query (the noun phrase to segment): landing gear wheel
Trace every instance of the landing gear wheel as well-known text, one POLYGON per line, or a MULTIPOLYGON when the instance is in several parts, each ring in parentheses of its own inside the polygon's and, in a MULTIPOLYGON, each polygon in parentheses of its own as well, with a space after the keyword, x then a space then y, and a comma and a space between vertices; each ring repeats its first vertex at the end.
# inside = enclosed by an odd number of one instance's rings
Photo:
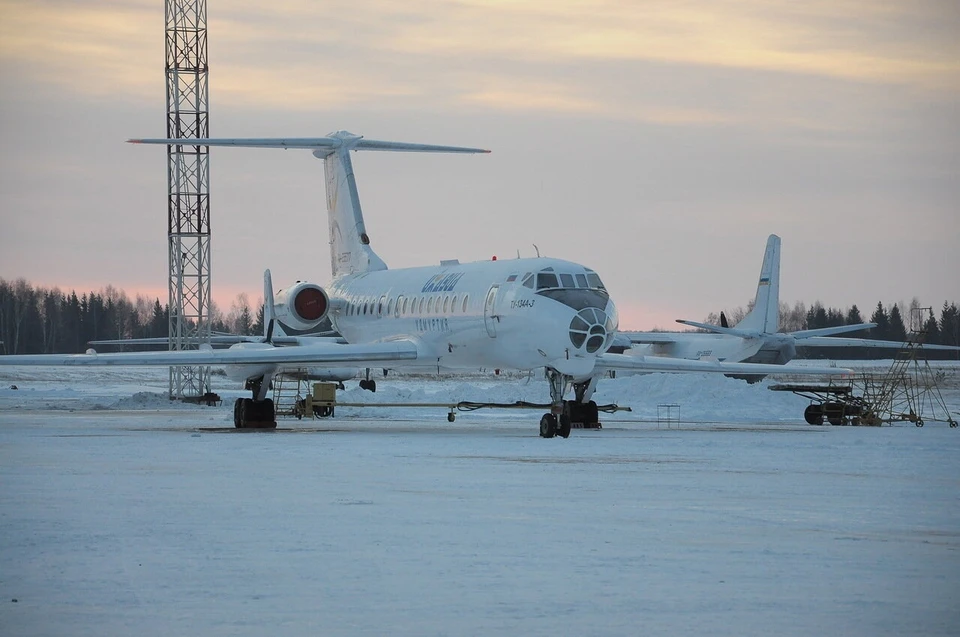
POLYGON ((838 426, 846 424, 845 404, 838 402, 826 402, 822 407, 824 415, 829 423, 834 426, 838 426))
POLYGON ((571 430, 571 420, 569 415, 565 414, 561 414, 559 417, 559 422, 557 430, 557 434, 563 438, 568 438, 570 434, 571 430))
POLYGON ((553 413, 548 413, 543 415, 540 422, 540 436, 544 438, 553 438, 557 432, 557 418, 553 413))
POLYGON ((598 407, 596 401, 590 400, 587 404, 587 416, 588 424, 592 426, 595 425, 598 430, 601 426, 599 419, 599 412, 598 407))
POLYGON ((456 418, 456 414, 454 412, 450 412, 447 414, 447 418, 448 422, 454 422, 456 418))
POLYGON ((958 427, 958 423, 956 421, 952 420, 949 421, 949 426, 952 428, 956 428, 958 427))
POLYGON ((811 425, 823 425, 823 408, 821 404, 809 404, 804 411, 804 418, 807 423, 811 425))
POLYGON ((249 398, 244 398, 236 400, 234 408, 234 423, 236 428, 241 429, 251 428, 256 429, 272 429, 276 427, 274 404, 271 398, 260 401, 255 401, 249 398))
POLYGON ((918 418, 915 423, 916 427, 923 427, 924 425, 922 418, 918 418))
POLYGON ((376 391, 376 381, 371 379, 370 380, 364 379, 359 382, 359 387, 362 389, 368 390, 375 393, 376 391))
POLYGON ((255 420, 255 404, 253 400, 249 398, 244 398, 240 400, 239 411, 239 423, 238 428, 242 429, 247 428, 250 420, 255 420))

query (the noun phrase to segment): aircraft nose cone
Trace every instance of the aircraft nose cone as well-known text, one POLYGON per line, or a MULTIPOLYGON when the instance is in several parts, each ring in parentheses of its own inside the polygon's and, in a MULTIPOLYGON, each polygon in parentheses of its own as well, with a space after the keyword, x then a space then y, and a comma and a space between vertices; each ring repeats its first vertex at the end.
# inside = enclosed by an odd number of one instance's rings
POLYGON ((572 319, 569 326, 569 335, 570 341, 576 350, 595 355, 606 350, 611 343, 618 326, 618 319, 616 309, 612 301, 609 301, 606 308, 588 307, 581 309, 572 319))

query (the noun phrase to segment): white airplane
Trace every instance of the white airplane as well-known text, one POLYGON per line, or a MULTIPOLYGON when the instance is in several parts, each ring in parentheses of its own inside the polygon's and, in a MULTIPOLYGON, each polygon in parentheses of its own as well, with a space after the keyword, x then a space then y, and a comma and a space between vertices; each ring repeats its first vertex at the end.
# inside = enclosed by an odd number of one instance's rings
MULTIPOLYGON (((487 368, 529 370, 544 368, 550 391, 552 409, 539 420, 541 437, 569 436, 572 423, 598 423, 596 403, 591 400, 599 378, 611 370, 655 372, 713 372, 731 374, 767 374, 783 371, 780 366, 605 353, 618 331, 617 309, 596 271, 579 264, 550 257, 465 263, 442 261, 440 265, 390 270, 373 249, 363 219, 350 151, 371 150, 411 152, 488 153, 482 149, 377 141, 340 131, 318 138, 264 139, 143 139, 130 142, 186 146, 224 146, 307 150, 324 162, 333 281, 325 288, 311 282, 300 282, 273 297, 269 275, 265 276, 267 314, 295 329, 310 329, 328 316, 346 342, 304 342, 294 347, 275 347, 271 320, 261 343, 237 343, 228 349, 106 354, 1 356, 0 365, 222 365, 229 377, 245 382, 253 396, 236 401, 233 416, 237 427, 275 426, 274 405, 267 395, 270 378, 283 370, 356 367, 442 371, 487 368), (573 400, 564 400, 564 394, 573 386, 573 400)), ((814 375, 845 375, 851 370, 823 367, 796 369, 798 373, 814 375)))
MULTIPOLYGON (((796 357, 796 347, 849 347, 878 348, 899 350, 904 346, 904 342, 845 337, 840 339, 834 335, 877 327, 874 322, 781 333, 777 331, 779 324, 780 236, 770 235, 767 241, 753 308, 735 327, 728 327, 725 316, 721 313, 721 326, 680 319, 679 323, 706 330, 712 333, 671 332, 620 332, 614 345, 626 348, 626 355, 649 356, 662 356, 692 360, 711 359, 722 361, 783 365, 796 357)), ((730 374, 753 383, 763 378, 762 374, 730 374)), ((940 345, 923 345, 928 349, 956 351, 960 348, 940 345)))

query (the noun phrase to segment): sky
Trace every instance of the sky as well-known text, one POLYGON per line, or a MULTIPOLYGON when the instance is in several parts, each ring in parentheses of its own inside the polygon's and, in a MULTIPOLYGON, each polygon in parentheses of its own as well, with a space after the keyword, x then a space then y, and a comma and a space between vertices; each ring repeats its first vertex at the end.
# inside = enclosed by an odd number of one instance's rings
MULTIPOLYGON (((781 300, 845 308, 855 303, 867 317, 877 302, 919 301, 937 308, 960 297, 960 4, 952 1, 816 0, 800 3, 751 0, 677 1, 327 1, 283 0, 272 2, 208 2, 210 132, 213 137, 308 137, 343 129, 374 139, 483 147, 493 151, 483 156, 359 153, 353 158, 371 244, 390 267, 542 254, 576 261, 598 271, 619 306, 622 329, 674 328, 676 318, 702 320, 710 313, 745 305, 753 296, 767 235, 782 236, 781 300)), ((81 292, 110 286, 167 299, 166 164, 164 148, 123 144, 127 138, 165 136, 164 18, 161 0, 0 1, 0 277, 81 292)), ((263 270, 269 267, 278 288, 301 278, 326 283, 330 274, 321 162, 304 152, 214 148, 211 157, 212 295, 225 313, 239 292, 259 299, 263 270)))

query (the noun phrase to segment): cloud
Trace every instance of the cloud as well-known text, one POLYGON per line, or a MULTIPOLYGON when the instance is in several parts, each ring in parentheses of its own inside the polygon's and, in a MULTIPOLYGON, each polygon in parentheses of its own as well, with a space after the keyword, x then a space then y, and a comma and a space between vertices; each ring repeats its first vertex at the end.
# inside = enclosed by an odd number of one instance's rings
MULTIPOLYGON (((265 6, 247 0, 212 8, 209 15, 211 83, 234 104, 296 109, 324 105, 367 104, 380 98, 395 101, 398 108, 529 108, 588 114, 604 112, 651 121, 682 122, 726 121, 730 115, 685 104, 635 108, 645 95, 636 89, 624 106, 612 105, 579 70, 618 64, 624 73, 618 80, 628 84, 651 63, 688 68, 768 72, 907 86, 919 91, 957 93, 960 88, 960 45, 956 39, 960 18, 948 3, 838 2, 771 3, 736 0, 706 2, 466 1, 454 3, 419 0, 402 3, 380 1, 319 3, 289 0, 265 6)), ((6 69, 4 83, 25 77, 55 84, 75 93, 131 99, 155 98, 162 93, 163 15, 155 2, 4 2, 0 24, 0 50, 6 69)), ((608 78, 604 88, 616 92, 616 78, 608 78)))
POLYGON ((37 1, 31 2, 8 1, 0 5, 0 53, 4 69, 2 81, 7 91, 26 80, 54 86, 61 90, 81 95, 154 97, 159 86, 162 95, 164 78, 161 70, 155 73, 145 73, 144 69, 157 69, 163 57, 162 8, 154 3, 120 3, 102 2, 88 3, 37 1))

